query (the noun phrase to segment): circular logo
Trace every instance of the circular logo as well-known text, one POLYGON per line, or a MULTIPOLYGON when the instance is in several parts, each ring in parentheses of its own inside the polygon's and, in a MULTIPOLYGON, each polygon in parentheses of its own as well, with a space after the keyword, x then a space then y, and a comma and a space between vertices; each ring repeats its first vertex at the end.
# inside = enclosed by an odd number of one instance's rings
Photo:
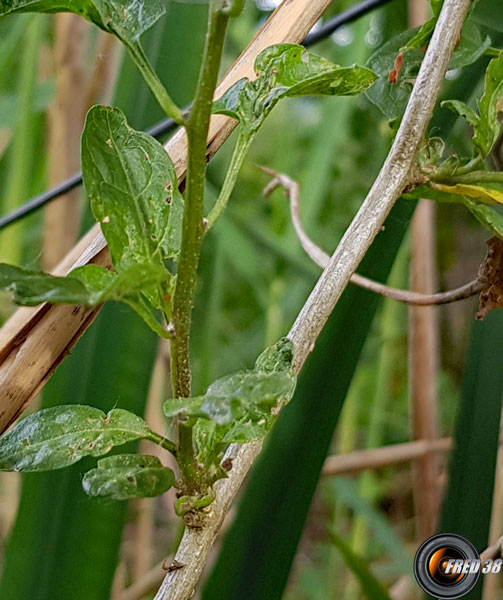
POLYGON ((471 543, 461 536, 454 534, 441 534, 430 537, 422 544, 415 555, 414 564, 414 574, 419 585, 425 592, 438 599, 454 599, 459 598, 471 591, 478 581, 480 573, 480 559, 479 555, 471 543))

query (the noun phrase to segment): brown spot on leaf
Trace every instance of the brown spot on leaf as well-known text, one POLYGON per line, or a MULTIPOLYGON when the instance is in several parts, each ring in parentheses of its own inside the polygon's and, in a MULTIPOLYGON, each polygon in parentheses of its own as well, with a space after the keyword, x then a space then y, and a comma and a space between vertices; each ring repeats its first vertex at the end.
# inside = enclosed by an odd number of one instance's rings
POLYGON ((398 54, 394 62, 394 66, 392 70, 390 71, 389 76, 388 78, 390 83, 392 83, 396 84, 398 80, 398 77, 402 68, 403 64, 403 53, 399 53, 401 54, 398 54))
POLYGON ((479 270, 478 279, 486 286, 480 295, 479 302, 479 311, 475 317, 481 321, 491 310, 503 308, 503 240, 492 236, 487 242, 488 249, 485 260, 481 265, 479 270))

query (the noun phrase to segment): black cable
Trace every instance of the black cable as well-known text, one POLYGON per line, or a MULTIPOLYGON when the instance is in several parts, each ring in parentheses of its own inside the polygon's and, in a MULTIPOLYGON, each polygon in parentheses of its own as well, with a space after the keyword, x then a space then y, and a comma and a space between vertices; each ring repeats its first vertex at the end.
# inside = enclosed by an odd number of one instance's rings
POLYGON ((327 38, 339 28, 356 20, 370 12, 390 2, 392 0, 364 0, 329 20, 322 25, 316 30, 308 34, 302 43, 306 47, 313 45, 327 38))
MULTIPOLYGON (((78 187, 82 184, 82 172, 70 177, 59 184, 34 197, 18 208, 0 218, 0 229, 20 220, 57 198, 78 187)), ((364 0, 329 20, 316 31, 308 34, 302 43, 307 47, 311 46, 327 38, 339 28, 363 16, 369 12, 391 1, 392 0, 364 0)), ((178 125, 172 119, 167 118, 147 130, 148 134, 156 138, 160 138, 176 129, 178 125)))
MULTIPOLYGON (((29 215, 50 202, 78 187, 83 183, 82 174, 81 172, 70 177, 59 184, 34 197, 18 208, 0 218, 0 229, 5 227, 29 215)), ((151 128, 147 130, 147 133, 157 138, 161 137, 174 130, 178 127, 176 122, 168 118, 158 123, 151 128)))

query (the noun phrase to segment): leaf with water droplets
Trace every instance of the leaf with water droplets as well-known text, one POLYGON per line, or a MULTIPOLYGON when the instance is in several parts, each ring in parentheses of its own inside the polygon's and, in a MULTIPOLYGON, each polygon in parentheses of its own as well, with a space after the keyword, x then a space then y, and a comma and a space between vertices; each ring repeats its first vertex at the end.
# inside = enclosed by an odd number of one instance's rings
POLYGON ((114 447, 130 441, 149 438, 152 433, 142 418, 122 409, 113 409, 107 414, 96 408, 80 405, 68 405, 44 409, 21 420, 9 431, 0 437, 0 469, 16 471, 43 471, 57 469, 71 465, 85 456, 100 456, 106 454, 114 447))

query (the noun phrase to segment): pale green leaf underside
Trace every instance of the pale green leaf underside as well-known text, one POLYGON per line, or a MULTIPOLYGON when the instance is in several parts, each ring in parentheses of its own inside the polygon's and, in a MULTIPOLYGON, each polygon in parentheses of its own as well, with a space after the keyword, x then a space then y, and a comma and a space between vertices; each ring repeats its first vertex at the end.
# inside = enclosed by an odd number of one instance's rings
POLYGON ((114 447, 136 439, 148 438, 151 432, 144 421, 140 417, 121 409, 113 409, 107 414, 93 407, 80 405, 54 407, 42 410, 23 419, 9 431, 0 437, 0 469, 18 471, 42 471, 58 469, 71 465, 85 456, 100 456, 106 454, 114 447))
POLYGON ((58 277, 39 271, 34 271, 6 264, 0 264, 0 289, 13 292, 14 301, 19 305, 34 306, 44 302, 55 304, 75 304, 93 308, 107 301, 120 301, 127 304, 140 315, 150 328, 162 337, 168 337, 168 333, 159 322, 155 314, 143 295, 146 290, 160 288, 170 291, 174 284, 174 278, 163 266, 152 264, 137 264, 117 274, 96 265, 87 265, 76 269, 64 277, 58 277))
POLYGON ((104 30, 117 36, 124 41, 137 42, 142 34, 151 27, 166 11, 165 1, 160 0, 0 0, 0 15, 4 15, 19 12, 35 12, 44 13, 73 12, 85 18, 104 30))
POLYGON ((151 456, 142 456, 134 454, 124 454, 107 457, 98 461, 97 468, 91 470, 84 475, 82 483, 84 491, 91 496, 105 497, 115 500, 124 500, 135 498, 155 497, 161 495, 174 485, 175 479, 173 471, 163 465, 157 457, 151 456))
POLYGON ((237 82, 213 105, 213 112, 228 115, 240 121, 243 129, 250 134, 258 130, 266 117, 278 101, 284 97, 326 95, 355 95, 368 88, 376 80, 376 75, 368 69, 356 66, 346 68, 335 65, 323 58, 307 52, 302 46, 291 44, 279 44, 267 48, 257 56, 254 67, 258 78, 253 81, 243 79, 237 82))
POLYGON ((88 113, 82 139, 82 166, 84 183, 95 219, 99 221, 110 250, 113 264, 117 272, 138 262, 160 264, 167 258, 178 256, 181 240, 181 225, 183 217, 183 200, 179 192, 175 169, 169 157, 161 144, 149 135, 134 130, 127 124, 125 116, 120 110, 103 106, 95 106, 88 113))
POLYGON ((124 301, 137 299, 143 287, 158 283, 166 279, 167 274, 164 268, 153 265, 136 265, 118 274, 111 272, 104 268, 96 265, 87 265, 74 270, 64 277, 57 277, 43 272, 30 270, 6 264, 0 264, 0 289, 14 291, 14 301, 19 304, 33 306, 43 302, 77 304, 92 308, 108 300, 124 301))

